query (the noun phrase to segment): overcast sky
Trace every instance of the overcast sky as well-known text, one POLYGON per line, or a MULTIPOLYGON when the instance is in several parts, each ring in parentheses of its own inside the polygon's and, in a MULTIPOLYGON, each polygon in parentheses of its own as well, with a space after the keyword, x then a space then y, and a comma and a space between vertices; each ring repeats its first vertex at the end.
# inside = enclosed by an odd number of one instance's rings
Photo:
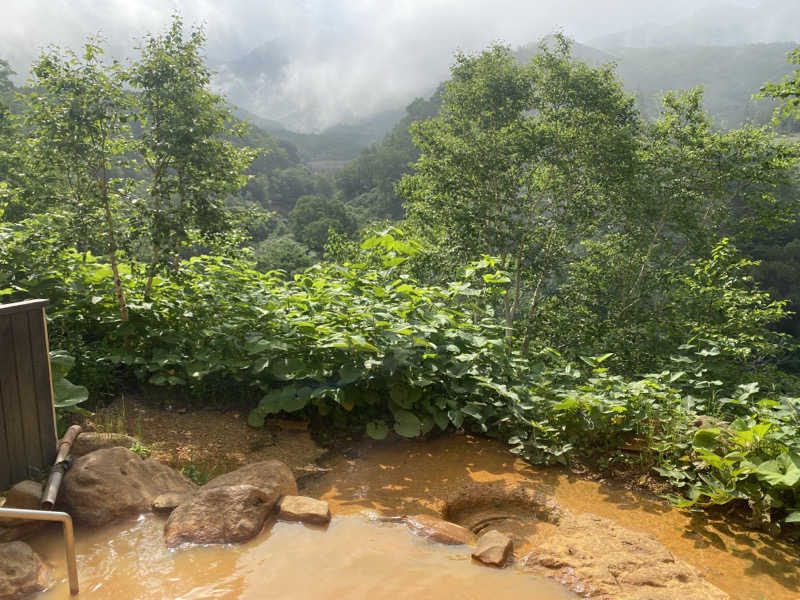
MULTIPOLYGON (((720 0, 516 0, 2 0, 4 21, 0 41, 0 58, 6 58, 19 74, 26 74, 32 59, 48 44, 78 48, 87 36, 101 33, 106 39, 109 54, 118 57, 130 56, 137 40, 147 33, 164 31, 172 12, 177 10, 188 24, 203 24, 206 30, 208 61, 225 74, 225 64, 278 37, 292 52, 280 82, 221 80, 238 103, 265 116, 293 123, 297 128, 314 129, 374 111, 376 107, 405 102, 444 75, 455 49, 476 50, 497 39, 517 47, 558 29, 581 42, 650 22, 670 24, 720 0), (303 123, 310 111, 317 116, 310 122, 303 123)), ((760 0, 728 0, 735 4, 755 6, 760 0)))

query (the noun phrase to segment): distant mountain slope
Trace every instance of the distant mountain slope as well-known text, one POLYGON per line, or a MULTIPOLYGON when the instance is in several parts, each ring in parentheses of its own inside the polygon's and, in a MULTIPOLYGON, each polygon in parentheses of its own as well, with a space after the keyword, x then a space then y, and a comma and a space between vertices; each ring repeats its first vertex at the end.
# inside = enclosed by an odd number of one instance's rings
POLYGON ((662 48, 614 48, 606 51, 617 60, 617 71, 629 91, 637 95, 640 108, 646 117, 655 117, 660 109, 660 98, 667 89, 686 89, 702 84, 705 89, 705 107, 719 126, 727 128, 735 127, 746 121, 761 123, 769 118, 773 104, 767 100, 755 101, 750 98, 766 80, 777 80, 794 69, 786 60, 787 53, 794 48, 794 44, 754 44, 729 47, 690 46, 662 48))
POLYGON ((263 118, 244 109, 237 109, 237 116, 251 122, 278 139, 289 142, 296 147, 302 160, 307 163, 323 161, 337 161, 355 159, 363 149, 380 140, 405 114, 405 110, 390 110, 379 113, 356 123, 335 125, 317 134, 298 133, 289 130, 277 121, 263 118))
POLYGON ((780 41, 789 42, 800 42, 800 2, 789 3, 781 0, 766 0, 756 7, 747 7, 731 2, 721 2, 698 11, 694 15, 672 24, 662 24, 650 23, 641 27, 593 39, 587 43, 591 46, 601 48, 638 47, 657 47, 700 44, 714 46, 721 45, 732 46, 780 41))
MULTIPOLYGON (((592 64, 617 63, 616 71, 628 91, 636 95, 639 108, 646 117, 653 118, 660 112, 662 95, 668 90, 681 90, 703 85, 705 89, 705 106, 718 126, 726 128, 735 127, 746 121, 761 123, 769 118, 774 104, 766 100, 755 101, 750 98, 766 80, 777 80, 795 68, 786 61, 786 54, 796 46, 790 43, 752 44, 733 46, 704 46, 692 45, 652 48, 630 48, 626 47, 599 49, 574 42, 573 55, 592 64)), ((537 45, 531 45, 519 49, 516 54, 520 60, 529 60, 536 51, 537 45)))

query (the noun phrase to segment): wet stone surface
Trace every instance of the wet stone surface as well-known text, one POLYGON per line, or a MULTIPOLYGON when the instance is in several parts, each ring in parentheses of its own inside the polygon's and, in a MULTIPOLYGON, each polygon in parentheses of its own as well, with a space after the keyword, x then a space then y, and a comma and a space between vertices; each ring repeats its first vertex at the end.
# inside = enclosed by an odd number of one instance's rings
POLYGON ((471 554, 472 558, 477 560, 484 564, 493 566, 502 567, 507 566, 509 559, 512 555, 513 549, 513 544, 511 539, 505 535, 495 530, 489 530, 481 535, 478 539, 477 546, 471 554))
POLYGON ((15 600, 24 598, 36 592, 46 589, 50 578, 51 569, 47 567, 29 545, 23 542, 16 541, 14 542, 0 544, 0 598, 7 600, 15 600))
POLYGON ((328 503, 324 501, 302 496, 289 495, 282 498, 279 504, 278 519, 289 521, 299 521, 307 523, 320 525, 328 523, 331 519, 331 513, 328 503))
POLYGON ((184 543, 203 544, 215 544, 238 543, 251 539, 260 533, 268 516, 274 505, 274 499, 266 492, 251 485, 244 484, 203 488, 188 501, 181 504, 173 510, 164 528, 164 537, 167 547, 174 547, 184 543))

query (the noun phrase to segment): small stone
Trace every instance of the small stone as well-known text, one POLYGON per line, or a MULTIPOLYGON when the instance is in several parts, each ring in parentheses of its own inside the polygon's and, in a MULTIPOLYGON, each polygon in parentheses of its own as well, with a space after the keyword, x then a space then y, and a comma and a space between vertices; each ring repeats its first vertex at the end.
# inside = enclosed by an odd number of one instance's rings
POLYGON ((464 527, 448 521, 427 515, 406 516, 405 521, 410 530, 417 535, 427 538, 431 541, 449 545, 474 545, 476 540, 475 536, 472 531, 464 527))
POLYGON ((485 564, 502 567, 506 565, 513 548, 513 544, 511 539, 496 530, 491 530, 478 537, 477 546, 471 556, 475 559, 485 564))
POLYGON ((152 510, 158 512, 170 512, 183 503, 191 499, 192 493, 172 492, 159 495, 152 501, 152 510))
POLYGON ((330 521, 331 515, 328 502, 308 497, 288 495, 282 498, 280 502, 279 509, 278 518, 287 521, 300 521, 313 524, 325 524, 330 521))
POLYGON ((47 588, 51 570, 44 564, 36 553, 26 543, 16 541, 15 542, 0 544, 0 598, 14 600, 23 598, 29 595, 43 590, 47 588))

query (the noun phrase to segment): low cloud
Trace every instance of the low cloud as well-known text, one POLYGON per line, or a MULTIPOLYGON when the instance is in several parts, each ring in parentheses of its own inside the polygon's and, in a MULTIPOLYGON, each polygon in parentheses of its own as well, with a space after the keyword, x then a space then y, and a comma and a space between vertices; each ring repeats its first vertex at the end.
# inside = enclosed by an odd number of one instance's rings
MULTIPOLYGON (((51 44, 78 48, 88 36, 100 33, 105 39, 108 53, 118 59, 135 56, 134 46, 148 33, 164 31, 173 12, 179 12, 187 25, 203 24, 207 33, 207 59, 219 74, 215 84, 239 105, 263 117, 280 120, 296 130, 315 131, 342 121, 351 121, 389 107, 401 106, 417 95, 429 92, 446 75, 454 50, 475 51, 497 40, 516 46, 529 43, 557 29, 581 41, 640 26, 645 23, 673 23, 715 3, 711 0, 675 0, 667 6, 639 0, 456 0, 285 0, 279 1, 219 0, 14 0, 3 7, 6 21, 0 47, 0 55, 23 75, 41 48, 51 44), (255 61, 242 58, 269 41, 270 45, 250 59, 270 59, 270 68, 260 69, 255 61)), ((739 0, 738 4, 755 4, 755 0, 739 0)))

